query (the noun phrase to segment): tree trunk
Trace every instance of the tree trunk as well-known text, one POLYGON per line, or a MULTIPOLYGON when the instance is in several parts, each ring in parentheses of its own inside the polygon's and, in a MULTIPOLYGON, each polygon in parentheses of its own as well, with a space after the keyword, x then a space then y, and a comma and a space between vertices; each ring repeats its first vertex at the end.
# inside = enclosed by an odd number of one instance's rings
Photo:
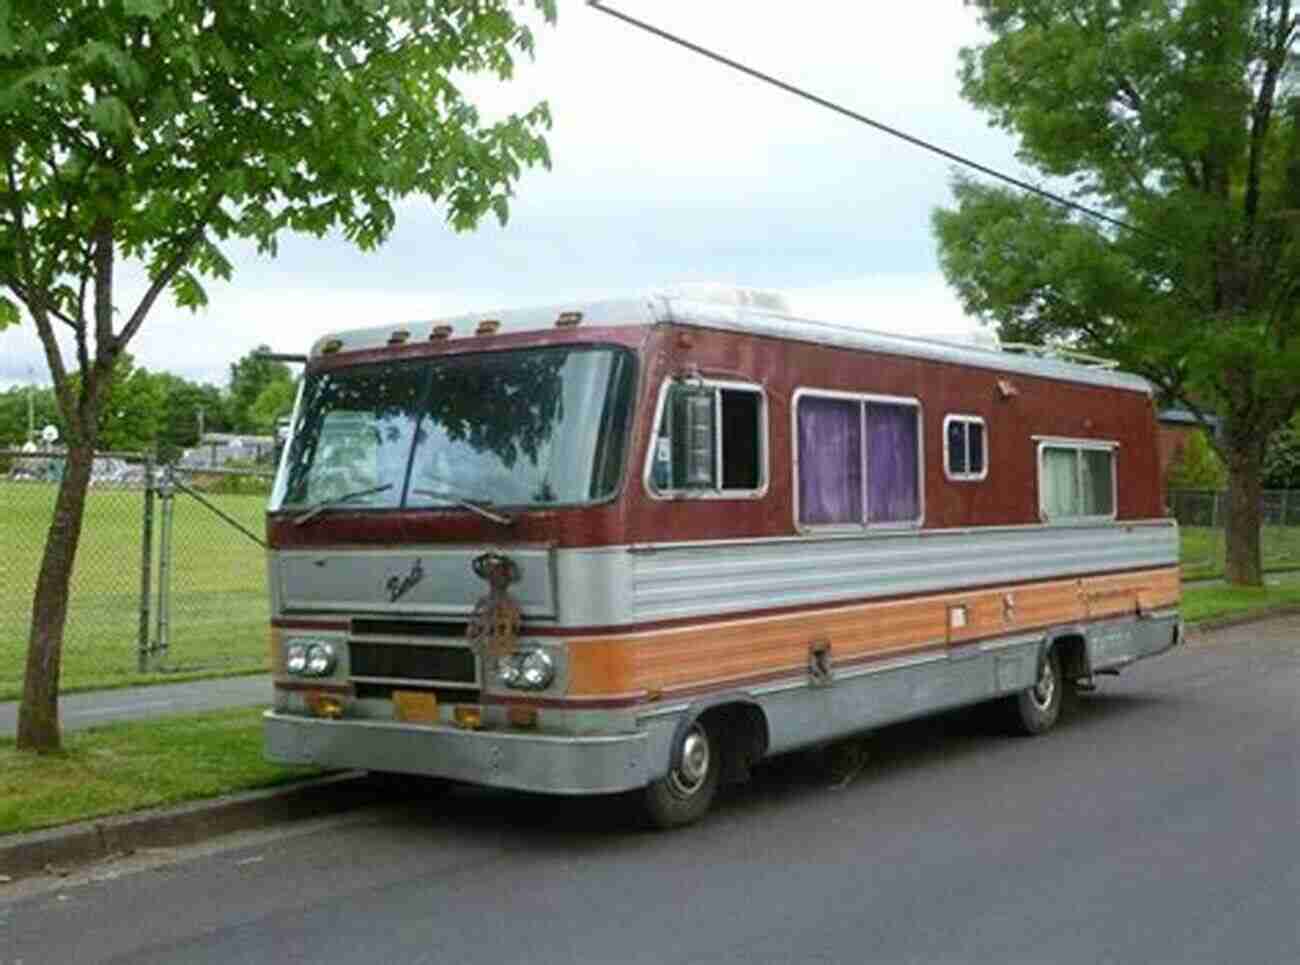
POLYGON ((1253 440, 1234 446, 1229 438, 1227 466, 1228 470, 1229 501, 1226 525, 1226 545, 1225 578, 1230 585, 1262 586, 1263 580, 1260 528, 1261 479, 1263 454, 1262 446, 1253 440))
POLYGON ((63 639, 68 607, 69 585, 82 530, 85 502, 94 456, 93 429, 90 440, 77 440, 69 449, 34 593, 23 695, 18 722, 17 747, 22 750, 53 752, 62 749, 58 709, 58 693, 63 639))

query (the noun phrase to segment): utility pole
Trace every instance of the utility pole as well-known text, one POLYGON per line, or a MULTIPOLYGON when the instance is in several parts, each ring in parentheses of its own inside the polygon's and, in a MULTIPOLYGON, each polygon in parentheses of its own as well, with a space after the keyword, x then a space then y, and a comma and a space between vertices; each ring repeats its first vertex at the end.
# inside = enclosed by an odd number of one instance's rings
POLYGON ((30 366, 28 370, 29 376, 29 381, 27 395, 27 404, 28 430, 27 439, 29 443, 34 443, 35 436, 34 419, 34 371, 30 366))
POLYGON ((204 433, 204 406, 196 406, 198 433, 198 443, 201 444, 204 433))

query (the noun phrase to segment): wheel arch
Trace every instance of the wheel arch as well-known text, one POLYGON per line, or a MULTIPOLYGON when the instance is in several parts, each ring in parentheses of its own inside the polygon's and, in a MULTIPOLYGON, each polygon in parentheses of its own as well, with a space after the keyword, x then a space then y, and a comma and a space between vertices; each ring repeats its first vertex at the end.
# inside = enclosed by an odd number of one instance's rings
POLYGON ((766 714, 761 705, 750 695, 739 692, 718 695, 691 705, 678 719, 670 745, 669 768, 678 768, 686 734, 697 723, 716 726, 710 731, 717 736, 724 764, 723 779, 729 781, 743 780, 747 775, 750 766, 765 756, 770 745, 770 730, 766 714))

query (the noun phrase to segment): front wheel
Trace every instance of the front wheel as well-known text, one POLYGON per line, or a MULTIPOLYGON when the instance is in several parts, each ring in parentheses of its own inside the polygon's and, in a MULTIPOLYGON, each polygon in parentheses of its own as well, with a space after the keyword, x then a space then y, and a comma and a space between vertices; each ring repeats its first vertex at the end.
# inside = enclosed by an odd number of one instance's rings
POLYGON ((695 822, 707 812, 717 791, 721 766, 720 749, 717 741, 702 722, 697 721, 683 735, 675 756, 676 762, 667 775, 649 784, 643 792, 643 805, 647 818, 655 826, 664 830, 679 827, 695 822))
POLYGON ((1057 650, 1054 646, 1041 661, 1035 684, 1008 699, 1007 706, 1012 726, 1017 733, 1032 736, 1048 731, 1057 721, 1060 715, 1064 686, 1061 669, 1061 660, 1057 650))

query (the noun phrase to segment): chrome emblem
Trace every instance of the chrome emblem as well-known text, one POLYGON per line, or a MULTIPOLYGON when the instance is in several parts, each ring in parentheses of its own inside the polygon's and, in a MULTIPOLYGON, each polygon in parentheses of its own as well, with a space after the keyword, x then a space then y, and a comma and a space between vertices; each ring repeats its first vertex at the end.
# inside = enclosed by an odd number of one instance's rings
POLYGON ((424 576, 421 559, 417 558, 414 562, 409 572, 403 576, 395 575, 388 575, 384 585, 391 602, 395 602, 421 581, 424 576))

